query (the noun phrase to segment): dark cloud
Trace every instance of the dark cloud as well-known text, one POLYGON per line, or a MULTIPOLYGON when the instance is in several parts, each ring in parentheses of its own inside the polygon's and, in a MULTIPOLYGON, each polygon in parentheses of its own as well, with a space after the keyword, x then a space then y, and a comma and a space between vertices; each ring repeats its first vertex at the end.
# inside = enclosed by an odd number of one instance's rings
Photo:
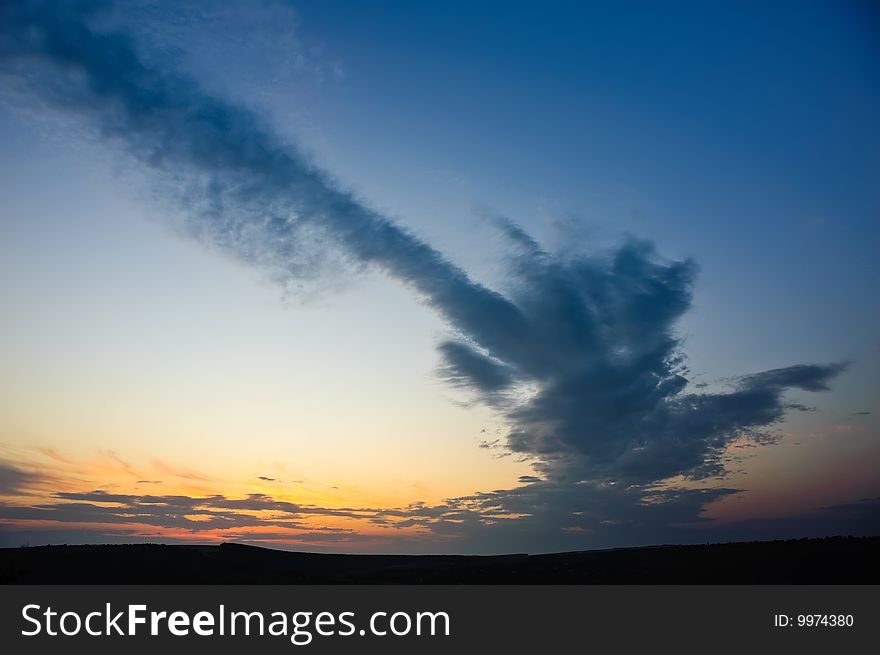
POLYGON ((679 475, 698 478, 720 473, 724 450, 732 440, 744 437, 768 441, 767 428, 782 419, 790 405, 782 399, 786 390, 825 391, 829 380, 842 371, 845 365, 799 365, 740 377, 726 393, 688 393, 687 371, 674 328, 676 322, 690 306, 695 267, 691 261, 663 261, 648 243, 632 240, 603 256, 571 255, 567 257, 549 255, 515 225, 500 221, 513 246, 510 298, 528 326, 523 338, 501 344, 479 342, 480 351, 445 348, 443 353, 456 384, 468 386, 481 400, 502 412, 513 427, 506 441, 509 449, 536 458, 539 471, 558 480, 605 479, 644 484, 679 475))
POLYGON ((449 500, 439 505, 414 504, 400 510, 387 511, 374 520, 384 524, 392 517, 397 527, 420 527, 442 543, 450 539, 451 549, 473 553, 491 553, 519 551, 541 552, 583 549, 590 546, 629 546, 648 543, 687 541, 687 532, 681 527, 710 523, 700 515, 706 503, 736 493, 733 489, 666 489, 599 483, 570 484, 538 480, 514 489, 481 493, 449 500))
POLYGON ((561 484, 550 481, 531 481, 523 487, 456 498, 437 505, 415 503, 403 508, 331 508, 297 505, 256 493, 240 500, 219 495, 205 497, 116 495, 103 491, 56 494, 54 500, 33 506, 0 506, 0 544, 80 542, 131 540, 159 537, 163 540, 216 538, 257 543, 311 542, 340 551, 350 547, 386 549, 390 541, 398 551, 492 553, 517 551, 536 552, 575 550, 591 546, 630 546, 648 543, 700 543, 722 540, 875 533, 880 503, 877 498, 820 509, 810 513, 780 519, 739 521, 718 526, 701 515, 706 503, 738 492, 732 489, 678 489, 628 486, 604 483, 561 484), (392 532, 364 536, 356 527, 318 527, 305 518, 342 517, 364 520, 392 532), (26 521, 39 521, 40 527, 55 522, 56 530, 31 527, 26 521), (77 524, 103 525, 79 531, 77 524), (171 537, 161 530, 174 529, 171 537))
POLYGON ((441 371, 441 375, 454 384, 467 387, 475 387, 484 393, 491 393, 510 386, 514 379, 512 373, 507 366, 477 351, 472 347, 464 343, 455 341, 448 341, 441 344, 438 348, 445 364, 441 371))
POLYGON ((265 476, 260 475, 262 476, 258 476, 259 481, 260 480, 272 482, 277 481, 275 480, 277 479, 265 476))
POLYGON ((227 529, 231 530, 257 526, 314 532, 339 532, 348 534, 351 530, 317 527, 303 522, 306 517, 315 515, 360 518, 368 518, 380 510, 339 509, 304 506, 277 500, 262 494, 253 494, 241 499, 234 499, 219 495, 200 497, 177 495, 143 495, 115 494, 100 490, 85 492, 61 492, 54 494, 54 500, 31 506, 0 505, 0 519, 19 520, 55 521, 61 524, 93 523, 106 524, 140 524, 164 528, 175 528, 189 530, 195 535, 208 530, 227 529))
POLYGON ((12 495, 21 493, 42 480, 42 476, 38 473, 21 469, 21 468, 6 462, 0 462, 0 494, 5 495, 12 495))
POLYGON ((834 364, 829 366, 806 365, 797 365, 779 369, 775 369, 741 378, 740 383, 744 389, 773 389, 798 388, 803 390, 816 392, 829 390, 827 381, 846 368, 846 364, 834 364))
MULTIPOLYGON (((479 284, 432 247, 386 217, 367 207, 304 157, 295 145, 281 141, 253 112, 202 91, 195 79, 144 61, 128 34, 99 29, 100 3, 5 2, 0 9, 0 58, 5 76, 61 111, 87 119, 107 141, 116 144, 161 179, 177 198, 193 235, 275 275, 287 287, 321 272, 328 252, 356 267, 378 269, 407 287, 446 321, 452 336, 440 344, 441 376, 499 412, 511 427, 504 444, 508 450, 532 459, 538 476, 523 481, 525 487, 447 504, 439 515, 420 507, 409 508, 408 520, 437 532, 460 532, 488 522, 487 511, 542 516, 540 525, 570 528, 571 535, 608 529, 609 525, 644 525, 648 514, 670 521, 696 517, 702 504, 726 492, 656 492, 653 485, 672 476, 703 478, 723 473, 725 448, 734 440, 772 441, 771 429, 793 406, 783 399, 788 390, 823 391, 845 365, 798 365, 751 374, 735 380, 728 392, 693 392, 675 325, 690 307, 697 268, 692 260, 673 261, 660 257, 650 243, 632 238, 605 253, 548 253, 529 235, 508 219, 495 220, 509 247, 509 284, 502 292, 479 284), (602 502, 618 514, 603 513, 605 523, 571 518, 602 502)), ((135 508, 175 507, 173 498, 110 501, 92 497, 91 502, 135 502, 135 508)), ((217 499, 229 511, 271 503, 260 496, 233 502, 217 499)), ((160 465, 167 474, 205 481, 201 475, 160 465)))
POLYGON ((369 518, 386 510, 371 508, 332 508, 281 501, 262 493, 253 493, 241 498, 232 498, 219 494, 205 496, 116 494, 101 490, 80 492, 58 492, 52 495, 58 501, 42 507, 47 508, 56 508, 67 507, 67 503, 87 503, 97 508, 110 510, 124 515, 135 509, 149 512, 183 514, 213 513, 217 510, 237 512, 274 512, 293 518, 300 518, 310 515, 335 516, 353 518, 369 518))

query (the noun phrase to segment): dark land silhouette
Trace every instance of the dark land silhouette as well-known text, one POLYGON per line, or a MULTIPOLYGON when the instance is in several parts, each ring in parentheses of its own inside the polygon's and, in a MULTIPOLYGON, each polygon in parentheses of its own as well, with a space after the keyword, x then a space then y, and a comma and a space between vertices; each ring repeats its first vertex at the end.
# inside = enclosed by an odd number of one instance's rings
POLYGON ((880 537, 834 537, 780 541, 628 548, 539 555, 463 556, 352 555, 291 552, 230 543, 214 546, 142 544, 134 545, 66 545, 0 549, 0 582, 9 584, 433 584, 880 584, 880 537))

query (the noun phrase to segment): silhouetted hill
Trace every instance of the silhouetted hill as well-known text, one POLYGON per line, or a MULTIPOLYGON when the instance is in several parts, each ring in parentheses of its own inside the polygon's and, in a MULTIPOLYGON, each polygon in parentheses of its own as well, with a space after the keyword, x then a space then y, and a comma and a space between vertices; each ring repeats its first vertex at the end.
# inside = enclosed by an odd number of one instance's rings
POLYGON ((28 584, 181 584, 353 584, 559 584, 844 584, 880 583, 878 560, 880 538, 835 538, 680 546, 662 546, 577 552, 542 555, 459 556, 340 555, 287 552, 235 544, 212 546, 124 545, 49 546, 0 549, 0 582, 28 584))

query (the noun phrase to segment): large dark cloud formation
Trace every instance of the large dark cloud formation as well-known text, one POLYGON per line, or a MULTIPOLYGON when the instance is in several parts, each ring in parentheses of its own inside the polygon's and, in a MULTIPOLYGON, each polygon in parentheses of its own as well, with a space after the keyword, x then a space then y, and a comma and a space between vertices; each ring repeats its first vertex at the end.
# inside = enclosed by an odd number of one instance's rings
POLYGON ((674 328, 676 322, 689 307, 696 268, 692 261, 661 261, 650 244, 631 240, 606 256, 564 258, 547 253, 517 226, 501 220, 501 226, 514 245, 511 300, 522 314, 528 335, 511 343, 485 342, 463 331, 461 339, 443 344, 444 373, 456 383, 473 389, 485 402, 502 410, 514 426, 507 443, 511 449, 541 458, 544 473, 644 483, 677 475, 700 477, 719 472, 724 448, 734 438, 751 434, 781 419, 786 409, 782 394, 789 388, 820 392, 845 365, 802 365, 741 377, 733 390, 725 393, 687 393, 688 379, 674 328))
POLYGON ((328 244, 357 266, 378 269, 410 288, 448 322, 451 337, 439 346, 442 375, 503 415, 510 427, 504 447, 531 458, 540 477, 527 482, 528 493, 514 492, 494 497, 512 508, 531 498, 529 513, 563 506, 576 517, 585 501, 570 503, 570 498, 595 499, 598 484, 618 484, 629 507, 641 503, 651 485, 673 476, 704 477, 722 472, 725 447, 737 437, 766 438, 767 428, 782 418, 789 407, 783 397, 789 388, 821 392, 844 365, 800 365, 741 377, 727 392, 699 393, 690 390, 675 326, 690 306, 696 270, 694 261, 666 261, 646 242, 631 239, 606 254, 560 256, 549 253, 511 221, 497 221, 510 246, 510 286, 501 293, 476 282, 429 245, 345 191, 290 144, 280 141, 253 112, 205 92, 186 74, 146 64, 129 34, 98 29, 103 3, 5 2, 0 10, 0 54, 7 79, 39 95, 48 105, 88 120, 106 138, 174 187, 193 234, 271 272, 288 285, 313 274, 328 244))

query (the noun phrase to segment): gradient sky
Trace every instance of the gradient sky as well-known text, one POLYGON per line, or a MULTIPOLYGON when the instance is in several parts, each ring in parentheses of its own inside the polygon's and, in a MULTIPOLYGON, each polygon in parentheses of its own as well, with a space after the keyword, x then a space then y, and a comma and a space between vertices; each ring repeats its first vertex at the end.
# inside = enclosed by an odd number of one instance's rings
POLYGON ((880 15, 867 3, 558 3, 203 3, 185 10, 172 3, 8 3, 0 36, 0 545, 119 541, 239 541, 299 549, 402 552, 535 552, 637 544, 878 532, 880 520, 880 445, 877 413, 880 361, 880 15), (72 34, 77 48, 50 47, 72 34))

